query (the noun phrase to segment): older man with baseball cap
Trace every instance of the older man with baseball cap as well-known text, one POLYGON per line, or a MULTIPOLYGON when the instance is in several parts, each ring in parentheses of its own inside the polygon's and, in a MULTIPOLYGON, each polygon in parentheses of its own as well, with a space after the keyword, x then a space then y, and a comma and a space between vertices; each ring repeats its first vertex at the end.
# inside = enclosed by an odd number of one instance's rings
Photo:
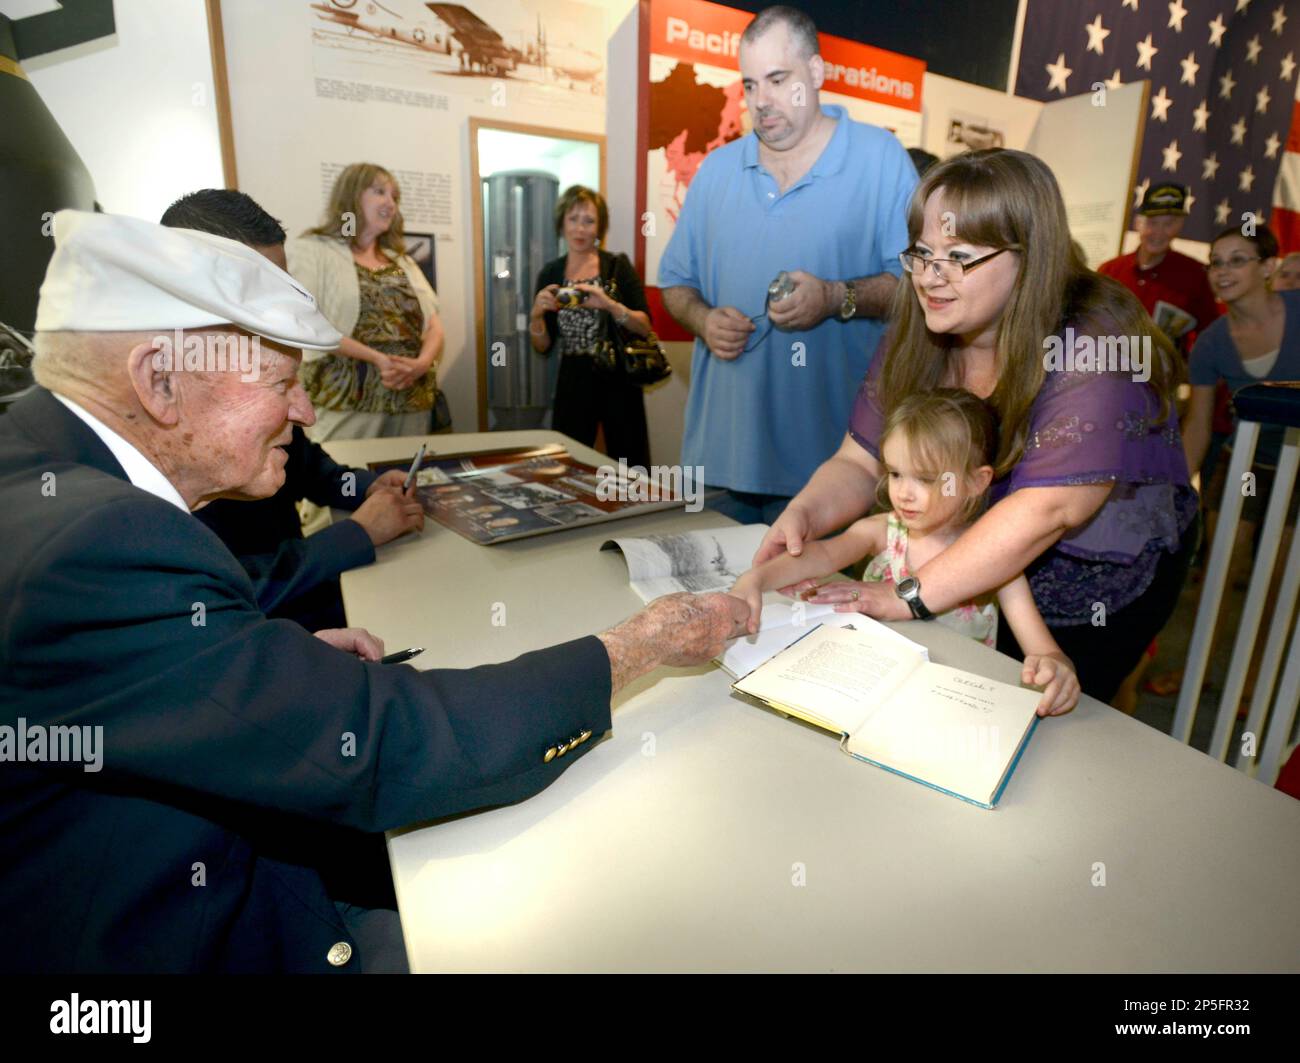
POLYGON ((305 290, 260 254, 229 239, 119 217, 64 211, 54 217, 55 244, 37 314, 36 388, 0 421, 0 829, 0 971, 365 971, 384 946, 367 939, 373 925, 328 891, 309 839, 342 828, 367 833, 532 796, 588 750, 610 726, 611 692, 658 665, 707 661, 743 625, 745 606, 725 595, 670 595, 608 631, 490 667, 422 671, 373 663, 383 648, 367 633, 347 629, 314 637, 290 622, 265 619, 241 565, 189 511, 210 498, 262 498, 279 488, 292 424, 311 425, 313 412, 296 378, 300 348, 330 349, 340 340, 305 290))
POLYGON ((1187 215, 1188 191, 1185 186, 1171 182, 1161 182, 1148 187, 1134 217, 1134 227, 1139 237, 1138 247, 1132 252, 1107 261, 1097 271, 1118 280, 1132 291, 1155 321, 1186 355, 1196 336, 1221 314, 1209 286, 1204 264, 1171 248, 1182 231, 1187 215))

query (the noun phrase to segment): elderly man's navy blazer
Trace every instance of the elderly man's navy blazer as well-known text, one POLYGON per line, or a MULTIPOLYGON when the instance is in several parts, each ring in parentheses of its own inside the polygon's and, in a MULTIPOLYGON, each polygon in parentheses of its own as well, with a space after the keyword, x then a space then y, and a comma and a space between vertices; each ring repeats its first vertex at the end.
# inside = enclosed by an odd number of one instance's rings
POLYGON ((326 960, 333 945, 351 940, 307 852, 322 828, 372 832, 528 797, 545 787, 595 742, 545 762, 545 751, 585 732, 609 730, 610 666, 602 643, 592 636, 489 667, 427 671, 365 663, 318 640, 290 621, 266 619, 258 610, 247 574, 214 534, 189 514, 133 486, 100 439, 47 391, 37 390, 0 419, 0 726, 103 726, 103 770, 89 773, 74 763, 0 763, 0 971, 357 971, 359 957, 334 968, 326 960))

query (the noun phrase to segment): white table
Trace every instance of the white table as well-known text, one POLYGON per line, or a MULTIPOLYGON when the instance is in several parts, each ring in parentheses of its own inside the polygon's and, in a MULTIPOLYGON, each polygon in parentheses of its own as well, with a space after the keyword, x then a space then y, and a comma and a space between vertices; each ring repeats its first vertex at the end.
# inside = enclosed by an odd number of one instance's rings
MULTIPOLYGON (((1041 722, 996 811, 980 809, 846 757, 831 736, 731 696, 726 674, 709 665, 688 672, 659 670, 623 691, 614 702, 614 733, 545 791, 516 805, 392 833, 389 851, 413 971, 1300 971, 1300 803, 1090 698, 1070 715, 1041 722)), ((424 645, 417 667, 470 667, 605 629, 640 607, 619 554, 597 550, 608 537, 716 526, 726 518, 674 511, 488 547, 476 546, 431 521, 422 536, 382 547, 376 564, 343 576, 349 622, 368 627, 394 648, 424 645), (506 626, 491 623, 495 602, 506 604, 506 626)), ((1016 683, 1018 663, 935 624, 899 625, 938 661, 1016 683)), ((594 465, 602 457, 549 431, 432 437, 435 453, 557 440, 594 465)), ((416 440, 369 440, 329 445, 336 459, 354 463, 412 456, 416 440)))

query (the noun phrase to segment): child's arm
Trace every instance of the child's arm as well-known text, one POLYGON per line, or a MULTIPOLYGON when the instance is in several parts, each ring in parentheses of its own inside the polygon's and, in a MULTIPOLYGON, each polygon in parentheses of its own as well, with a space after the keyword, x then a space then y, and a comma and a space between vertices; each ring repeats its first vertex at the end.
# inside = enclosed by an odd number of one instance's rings
POLYGON ((757 633, 761 613, 763 592, 788 586, 803 580, 828 575, 882 549, 886 539, 886 513, 858 520, 839 535, 805 544, 803 552, 798 556, 783 554, 747 571, 737 581, 730 593, 750 603, 749 634, 757 633))
POLYGON ((999 590, 998 597, 1003 615, 1025 654, 1022 672, 1022 683, 1045 687, 1037 712, 1040 716, 1061 714, 1071 710, 1077 705, 1080 694, 1080 687, 1073 664, 1053 638, 1034 601, 1028 581, 1022 573, 999 590))

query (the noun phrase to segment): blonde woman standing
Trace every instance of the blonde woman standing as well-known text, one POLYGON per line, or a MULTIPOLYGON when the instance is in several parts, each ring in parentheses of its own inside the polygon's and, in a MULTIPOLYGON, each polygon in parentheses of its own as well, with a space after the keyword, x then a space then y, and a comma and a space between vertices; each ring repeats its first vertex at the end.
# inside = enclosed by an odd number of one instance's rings
POLYGON ((445 344, 436 295, 414 260, 405 253, 399 186, 388 170, 371 163, 353 163, 336 177, 323 223, 287 245, 289 272, 313 294, 321 311, 344 336, 337 352, 306 352, 301 378, 316 410, 317 422, 308 432, 313 440, 415 435, 451 429, 445 400, 437 388, 436 371, 445 344))

